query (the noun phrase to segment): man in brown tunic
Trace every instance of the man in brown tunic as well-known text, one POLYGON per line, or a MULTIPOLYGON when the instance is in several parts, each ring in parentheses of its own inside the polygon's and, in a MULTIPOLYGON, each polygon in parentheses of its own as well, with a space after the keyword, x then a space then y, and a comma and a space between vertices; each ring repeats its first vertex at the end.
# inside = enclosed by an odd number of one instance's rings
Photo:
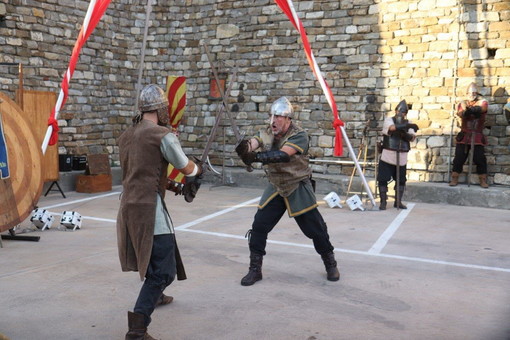
POLYGON ((340 277, 333 251, 334 248, 330 242, 326 224, 317 208, 317 204, 311 181, 311 172, 308 155, 309 141, 307 132, 292 122, 293 107, 287 98, 281 97, 271 105, 271 120, 269 133, 258 136, 241 142, 236 151, 245 164, 249 165, 254 162, 260 162, 264 165, 269 181, 260 201, 249 235, 250 263, 248 274, 242 278, 241 285, 249 286, 262 279, 262 258, 266 254, 265 250, 268 233, 273 229, 287 210, 289 216, 294 218, 302 231, 307 237, 313 240, 314 248, 321 256, 325 266, 328 280, 337 281, 340 277), (262 152, 255 152, 259 147, 262 152))
POLYGON ((125 339, 153 339, 147 332, 147 327, 151 321, 151 314, 157 305, 170 303, 174 298, 163 294, 164 289, 171 284, 176 274, 179 281, 186 278, 175 240, 174 230, 164 202, 165 191, 167 184, 167 168, 169 163, 186 175, 189 185, 196 185, 196 178, 202 171, 200 167, 186 157, 177 138, 166 126, 168 122, 168 101, 163 90, 155 85, 148 85, 141 91, 139 107, 140 112, 133 120, 134 124, 119 137, 120 160, 123 173, 122 183, 123 189, 117 222, 117 233, 119 257, 123 271, 138 271, 144 281, 133 311, 128 313, 129 330, 125 339))

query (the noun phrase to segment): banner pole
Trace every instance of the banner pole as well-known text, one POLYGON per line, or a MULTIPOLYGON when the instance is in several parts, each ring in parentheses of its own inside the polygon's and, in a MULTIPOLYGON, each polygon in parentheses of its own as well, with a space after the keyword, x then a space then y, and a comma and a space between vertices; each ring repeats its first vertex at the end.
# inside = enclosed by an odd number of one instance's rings
POLYGON ((139 67, 138 79, 135 90, 136 95, 135 97, 134 114, 137 113, 139 97, 140 90, 142 77, 144 66, 144 59, 148 33, 148 29, 151 11, 152 11, 152 0, 148 0, 146 14, 144 32, 143 40, 141 50, 141 57, 139 67))

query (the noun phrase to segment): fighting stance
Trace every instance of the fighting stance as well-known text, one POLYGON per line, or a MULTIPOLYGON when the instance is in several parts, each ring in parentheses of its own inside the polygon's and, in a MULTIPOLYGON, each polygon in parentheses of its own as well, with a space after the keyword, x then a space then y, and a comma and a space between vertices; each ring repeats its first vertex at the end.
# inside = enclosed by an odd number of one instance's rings
POLYGON ((396 107, 394 117, 387 117, 384 122, 382 131, 383 135, 382 152, 378 167, 378 173, 377 178, 380 195, 380 210, 386 210, 387 204, 388 183, 392 178, 395 182, 395 196, 394 207, 401 209, 408 209, 402 202, 402 198, 405 190, 406 180, 406 174, 407 156, 410 149, 410 142, 416 138, 416 133, 418 130, 418 126, 409 122, 406 118, 408 111, 408 105, 404 99, 396 107))
POLYGON ((317 208, 318 205, 312 187, 308 155, 309 141, 308 134, 292 122, 293 112, 293 107, 287 98, 283 97, 274 102, 271 107, 271 119, 268 131, 248 140, 243 140, 235 150, 246 165, 250 165, 254 162, 261 162, 264 166, 269 182, 262 196, 249 234, 250 264, 248 274, 242 278, 241 285, 249 286, 262 279, 262 260, 264 255, 268 233, 272 230, 287 210, 290 217, 294 217, 301 230, 308 238, 312 239, 315 249, 321 256, 325 266, 328 280, 337 281, 340 276, 327 230, 327 226, 317 208), (261 152, 255 152, 259 147, 261 152))
POLYGON ((457 107, 457 114, 461 119, 461 130, 456 138, 455 158, 454 156, 450 186, 457 186, 459 177, 462 172, 463 166, 471 152, 470 166, 473 161, 477 166, 477 172, 479 176, 479 180, 481 188, 488 188, 487 177, 487 161, 484 152, 484 146, 488 144, 483 132, 488 106, 488 102, 479 93, 475 84, 471 83, 466 92, 468 99, 461 102, 457 107))
POLYGON ((128 320, 129 330, 126 335, 125 339, 154 339, 146 332, 151 319, 151 315, 157 305, 168 304, 174 299, 163 294, 164 289, 173 282, 176 274, 179 280, 184 280, 186 277, 175 239, 173 226, 164 202, 165 191, 167 184, 167 169, 169 162, 189 178, 183 192, 187 201, 192 200, 198 189, 196 179, 202 172, 201 167, 188 159, 183 152, 177 137, 166 126, 168 119, 168 101, 163 90, 155 85, 148 85, 141 91, 139 107, 140 112, 133 120, 134 124, 119 137, 120 159, 123 176, 122 180, 123 188, 117 222, 117 230, 118 248, 122 271, 138 271, 141 279, 145 279, 132 313, 128 311, 128 320))

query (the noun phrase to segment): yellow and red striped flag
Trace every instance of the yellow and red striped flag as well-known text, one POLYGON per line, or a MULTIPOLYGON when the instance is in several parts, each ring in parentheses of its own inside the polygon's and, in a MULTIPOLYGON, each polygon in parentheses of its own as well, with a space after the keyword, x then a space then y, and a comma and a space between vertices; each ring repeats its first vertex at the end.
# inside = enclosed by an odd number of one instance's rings
MULTIPOLYGON (((173 130, 176 131, 182 119, 185 110, 186 100, 186 78, 182 76, 168 76, 167 81, 166 94, 169 101, 169 122, 173 130)), ((167 172, 167 177, 172 180, 179 183, 185 183, 185 176, 178 170, 169 164, 167 172)))
POLYGON ((173 166, 174 165, 169 164, 168 166, 167 175, 168 179, 172 180, 179 183, 185 183, 185 175, 173 166))
POLYGON ((167 76, 167 82, 166 93, 169 103, 169 111, 170 125, 176 130, 179 125, 184 113, 186 104, 186 77, 182 76, 167 76))

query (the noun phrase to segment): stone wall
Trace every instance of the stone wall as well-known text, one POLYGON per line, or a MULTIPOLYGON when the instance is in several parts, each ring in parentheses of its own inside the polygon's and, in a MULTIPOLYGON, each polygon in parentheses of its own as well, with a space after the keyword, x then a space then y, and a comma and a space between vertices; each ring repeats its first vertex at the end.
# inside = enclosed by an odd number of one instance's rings
MULTIPOLYGON (((452 138, 458 131, 458 123, 454 117, 454 103, 462 99, 469 83, 476 82, 482 93, 490 102, 486 133, 490 142, 486 150, 491 182, 510 185, 510 128, 502 108, 508 100, 510 89, 510 3, 505 0, 431 0, 413 1, 373 0, 340 1, 318 0, 293 2, 303 22, 318 63, 333 92, 350 141, 356 153, 362 142, 368 145, 367 160, 373 160, 375 140, 384 119, 402 98, 412 105, 409 117, 421 127, 410 155, 409 179, 423 181, 446 181, 453 153, 452 138)), ((188 104, 179 135, 187 153, 199 155, 214 124, 218 103, 209 99, 210 66, 204 51, 205 42, 222 68, 231 74, 237 67, 237 76, 231 94, 231 107, 242 130, 251 135, 264 128, 270 103, 281 96, 287 96, 295 105, 300 123, 311 135, 311 154, 318 159, 350 161, 347 146, 341 159, 332 157, 334 134, 331 125, 333 118, 321 89, 310 70, 297 33, 273 1, 174 0, 157 2, 153 9, 145 59, 143 83, 156 82, 164 87, 167 74, 187 76, 188 104)), ((146 1, 120 0, 112 3, 83 50, 70 87, 70 96, 60 116, 60 152, 75 154, 109 152, 113 164, 118 164, 117 136, 129 125, 132 114, 145 20, 146 1)), ((22 63, 24 67, 24 86, 33 90, 58 90, 87 7, 87 2, 13 0, 0 5, 0 62, 22 63)), ((226 119, 213 146, 212 161, 216 165, 239 166, 240 162, 232 151, 235 139, 226 119)), ((17 67, 1 66, 0 89, 13 95, 18 86, 17 67)), ((352 165, 315 162, 313 166, 316 172, 351 175, 352 165)), ((373 175, 370 167, 366 174, 373 175)))

